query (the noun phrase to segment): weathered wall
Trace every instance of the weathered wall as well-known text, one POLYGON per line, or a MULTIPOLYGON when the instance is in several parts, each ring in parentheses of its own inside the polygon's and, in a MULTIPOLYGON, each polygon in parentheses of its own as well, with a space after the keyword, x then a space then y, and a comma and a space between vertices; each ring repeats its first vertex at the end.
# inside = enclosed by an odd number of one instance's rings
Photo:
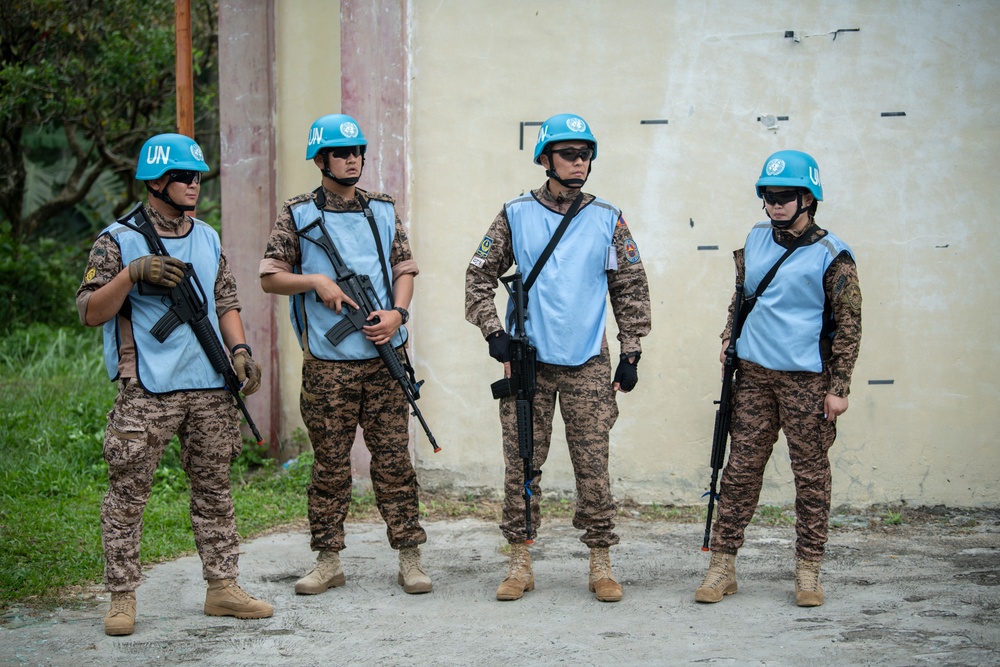
MULTIPOLYGON (((806 149, 820 162, 826 198, 817 219, 850 243, 858 258, 864 298, 864 341, 847 412, 833 451, 835 503, 911 502, 971 505, 1000 503, 997 398, 998 353, 997 238, 991 227, 1000 199, 993 174, 1000 134, 990 112, 1000 103, 1000 5, 994 2, 845 2, 627 1, 618 2, 443 0, 412 0, 406 5, 409 64, 408 122, 397 130, 409 138, 408 225, 420 267, 411 329, 418 376, 427 379, 420 405, 444 451, 434 456, 419 429, 414 447, 423 486, 498 490, 502 475, 496 407, 487 386, 499 374, 478 331, 463 320, 463 275, 469 258, 503 201, 541 184, 545 175, 530 159, 537 121, 570 110, 588 119, 601 145, 587 189, 621 206, 641 248, 653 296, 654 331, 645 341, 638 388, 618 401, 623 414, 612 433, 612 472, 616 496, 665 503, 698 503, 708 480, 708 452, 718 389, 718 340, 733 282, 731 250, 740 246, 749 227, 763 216, 752 187, 766 155, 783 148, 806 149)), ((336 20, 335 3, 277 3, 277 174, 280 199, 313 186, 314 178, 303 167, 304 127, 340 102, 334 81, 337 29, 315 30, 318 23, 336 20)), ((778 444, 761 502, 790 503, 793 493, 785 446, 778 444)), ((291 363, 282 364, 282 411, 290 425, 297 419, 298 352, 283 333, 291 363)), ((547 490, 571 491, 572 477, 558 425, 546 473, 547 490)))

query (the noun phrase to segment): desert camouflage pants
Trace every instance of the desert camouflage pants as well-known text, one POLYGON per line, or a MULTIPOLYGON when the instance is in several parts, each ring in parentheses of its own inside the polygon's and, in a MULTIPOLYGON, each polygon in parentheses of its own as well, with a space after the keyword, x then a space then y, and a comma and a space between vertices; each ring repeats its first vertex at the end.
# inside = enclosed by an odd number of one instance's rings
POLYGON ((426 543, 426 534, 419 522, 418 484, 408 448, 408 425, 409 405, 397 381, 393 380, 381 359, 364 361, 332 362, 313 359, 304 359, 300 407, 314 451, 315 457, 308 494, 308 506, 312 550, 331 549, 338 551, 345 549, 344 522, 351 502, 352 480, 350 454, 358 426, 362 429, 365 444, 371 455, 370 474, 377 507, 386 523, 388 540, 393 550, 426 543))
POLYGON ((836 437, 836 426, 823 418, 823 405, 829 383, 825 373, 772 371, 742 359, 736 375, 729 457, 721 478, 718 509, 711 547, 713 551, 735 554, 744 542, 744 531, 757 508, 766 464, 770 457, 780 429, 785 432, 796 491, 796 554, 799 559, 818 561, 822 559, 827 538, 831 498, 831 470, 828 453, 836 437))
POLYGON ((235 523, 234 505, 230 490, 230 464, 242 449, 239 414, 230 393, 223 391, 195 391, 158 395, 149 394, 134 380, 121 380, 113 408, 109 413, 104 443, 104 457, 108 464, 109 488, 101 508, 102 532, 105 560, 105 584, 110 592, 134 591, 142 581, 139 554, 143 525, 143 512, 149 498, 155 471, 173 435, 177 434, 181 444, 181 462, 190 482, 190 515, 195 543, 202 561, 202 571, 204 579, 232 579, 237 577, 239 540, 235 523))
MULTIPOLYGON (((537 369, 537 388, 533 403, 534 470, 541 471, 548 456, 557 395, 576 484, 576 505, 572 525, 585 531, 580 540, 590 547, 606 547, 619 543, 619 536, 613 532, 616 510, 610 488, 609 469, 609 433, 618 416, 618 409, 612 385, 608 350, 603 350, 601 354, 579 367, 556 366, 539 363, 537 369)), ((500 530, 509 542, 525 542, 525 508, 523 494, 524 470, 519 451, 514 397, 500 399, 500 408, 505 464, 504 503, 500 530)), ((531 512, 532 535, 526 537, 533 540, 540 524, 539 503, 541 472, 530 485, 532 493, 531 512)))

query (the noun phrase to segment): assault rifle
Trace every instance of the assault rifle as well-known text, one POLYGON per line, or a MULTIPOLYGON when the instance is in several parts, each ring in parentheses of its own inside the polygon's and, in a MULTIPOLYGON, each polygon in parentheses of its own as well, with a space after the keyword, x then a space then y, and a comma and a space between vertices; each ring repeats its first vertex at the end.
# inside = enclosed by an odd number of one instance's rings
POLYGON ((534 443, 533 438, 533 399, 536 388, 536 348, 531 344, 525 331, 525 321, 527 317, 527 296, 520 271, 500 279, 511 298, 513 305, 514 325, 510 348, 511 359, 510 363, 511 375, 491 384, 492 396, 497 399, 514 396, 516 416, 519 454, 523 461, 523 495, 525 502, 525 543, 532 544, 531 509, 531 484, 540 472, 533 468, 534 443))
MULTIPOLYGON (((170 300, 170 308, 151 329, 151 333, 161 344, 178 327, 185 323, 190 324, 214 370, 223 376, 226 387, 233 396, 258 444, 262 444, 263 440, 240 395, 240 383, 208 315, 206 294, 191 264, 186 262, 182 281, 172 288, 142 282, 138 284, 140 295, 165 296, 170 300)), ((156 255, 165 257, 169 255, 152 222, 147 216, 143 204, 139 203, 116 222, 141 234, 146 240, 151 252, 156 255)))
POLYGON ((709 491, 705 495, 709 496, 708 509, 702 551, 709 551, 712 518, 717 494, 716 490, 719 472, 724 464, 727 443, 730 428, 732 408, 732 389, 736 360, 736 343, 741 334, 742 325, 746 315, 743 311, 744 303, 743 285, 736 283, 736 300, 733 313, 733 325, 728 345, 725 351, 725 360, 723 364, 722 389, 720 399, 714 403, 718 405, 716 414, 710 463, 712 471, 709 491))
MULTIPOLYGON (((383 309, 369 275, 357 274, 346 265, 320 217, 296 233, 299 237, 318 245, 325 253, 333 266, 338 286, 359 308, 354 308, 344 304, 341 311, 344 318, 324 334, 333 346, 339 345, 347 336, 369 324, 376 324, 380 321, 377 316, 369 321, 371 313, 383 309), (319 229, 319 238, 308 235, 313 228, 319 229)), ((391 377, 399 383, 407 400, 412 408, 412 415, 417 417, 435 453, 441 451, 415 401, 419 398, 419 390, 424 381, 416 381, 411 369, 405 368, 390 343, 374 345, 391 377)))

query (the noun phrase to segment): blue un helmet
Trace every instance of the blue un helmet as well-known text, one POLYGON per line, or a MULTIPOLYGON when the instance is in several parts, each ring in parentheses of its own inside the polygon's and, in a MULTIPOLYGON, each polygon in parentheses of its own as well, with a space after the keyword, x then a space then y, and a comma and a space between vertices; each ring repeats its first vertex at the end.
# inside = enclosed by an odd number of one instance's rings
POLYGON ((147 192, 180 212, 192 211, 195 207, 191 205, 181 204, 172 200, 166 188, 176 180, 189 184, 196 178, 192 172, 206 172, 210 170, 204 159, 203 153, 199 145, 191 138, 180 134, 167 133, 154 136, 147 140, 141 149, 137 164, 136 175, 137 180, 145 181, 147 192), (150 187, 150 182, 155 180, 171 172, 171 180, 158 191, 150 187))
POLYGON ((345 146, 364 146, 368 143, 356 121, 350 116, 343 114, 330 114, 317 119, 312 125, 309 131, 306 155, 307 160, 313 159, 317 153, 326 148, 345 146))
POLYGON ((350 116, 343 114, 330 114, 315 120, 309 131, 306 155, 307 160, 314 159, 317 155, 321 156, 323 164, 321 170, 322 174, 336 183, 343 186, 354 186, 360 179, 361 172, 363 172, 367 142, 357 122, 350 116), (360 146, 361 168, 357 177, 345 178, 339 178, 334 175, 329 166, 329 152, 339 148, 348 148, 360 146))
POLYGON ((774 153, 766 160, 756 184, 756 191, 758 198, 762 198, 762 191, 769 186, 787 186, 806 189, 811 193, 816 201, 823 201, 823 194, 818 164, 812 156, 804 152, 793 150, 785 150, 774 153))
POLYGON ((184 135, 172 133, 154 135, 145 142, 140 152, 135 176, 138 181, 153 181, 169 171, 185 171, 206 172, 210 170, 204 159, 203 153, 199 145, 192 139, 184 135))
POLYGON ((592 166, 592 162, 597 156, 597 142, 588 125, 580 116, 573 114, 558 114, 544 121, 540 127, 534 153, 534 160, 535 164, 541 164, 540 158, 543 154, 548 156, 549 166, 546 172, 546 176, 556 181, 565 187, 573 189, 582 188, 587 179, 563 179, 559 177, 554 168, 551 146, 556 143, 567 141, 584 141, 592 147, 593 152, 588 169, 588 177, 592 166))
POLYGON ((534 152, 534 164, 541 164, 539 157, 545 153, 551 144, 564 141, 577 140, 585 141, 591 144, 593 149, 592 160, 597 158, 597 142, 590 130, 589 126, 580 116, 573 114, 558 114, 544 121, 540 127, 534 152))

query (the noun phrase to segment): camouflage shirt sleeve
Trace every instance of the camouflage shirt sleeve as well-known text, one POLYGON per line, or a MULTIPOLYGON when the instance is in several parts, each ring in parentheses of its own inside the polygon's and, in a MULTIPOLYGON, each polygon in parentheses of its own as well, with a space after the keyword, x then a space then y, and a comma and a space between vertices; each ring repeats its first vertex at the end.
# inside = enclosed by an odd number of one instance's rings
POLYGON ((109 234, 102 234, 96 240, 90 252, 87 265, 82 282, 76 294, 76 303, 81 323, 86 325, 86 315, 88 302, 93 292, 107 284, 121 272, 123 268, 120 249, 118 245, 109 234))
POLYGON ((608 272, 608 285, 610 300, 619 331, 618 336, 622 354, 630 354, 641 351, 640 337, 647 336, 651 328, 651 306, 647 279, 637 245, 623 217, 620 215, 613 237, 613 243, 616 249, 618 270, 608 272))
POLYGON ((862 296, 855 262, 848 253, 843 252, 834 260, 824 275, 824 287, 828 303, 832 305, 833 317, 836 324, 836 332, 832 345, 832 355, 828 365, 831 372, 829 393, 842 397, 848 396, 853 372, 860 349, 861 335, 861 316, 862 296))
POLYGON ((392 276, 394 280, 401 275, 408 274, 415 276, 419 275, 419 269, 416 262, 413 258, 406 229, 397 215, 395 221, 395 232, 393 242, 390 250, 389 263, 392 268, 392 276))
POLYGON ((505 210, 501 210, 490 226, 474 254, 466 271, 465 310, 466 320, 479 328, 484 338, 493 333, 505 328, 497 312, 494 299, 498 285, 498 279, 506 273, 514 263, 514 257, 510 230, 505 210))
POLYGON ((237 288, 235 278, 230 268, 225 252, 221 250, 220 255, 218 271, 214 288, 214 292, 216 307, 216 314, 220 317, 227 312, 234 309, 240 312, 241 308, 237 295, 237 288))
POLYGON ((295 225, 291 212, 293 205, 313 196, 309 193, 289 200, 284 203, 273 227, 266 246, 264 257, 260 264, 259 275, 263 276, 284 271, 290 271, 301 263, 300 247, 295 225))
MULTIPOLYGON (((745 266, 744 261, 744 251, 742 248, 733 252, 736 276, 736 284, 742 285, 744 282, 745 266)), ((720 338, 725 341, 731 337, 736 297, 736 292, 734 291, 731 297, 729 305, 726 324, 723 331, 720 335, 720 338)))

